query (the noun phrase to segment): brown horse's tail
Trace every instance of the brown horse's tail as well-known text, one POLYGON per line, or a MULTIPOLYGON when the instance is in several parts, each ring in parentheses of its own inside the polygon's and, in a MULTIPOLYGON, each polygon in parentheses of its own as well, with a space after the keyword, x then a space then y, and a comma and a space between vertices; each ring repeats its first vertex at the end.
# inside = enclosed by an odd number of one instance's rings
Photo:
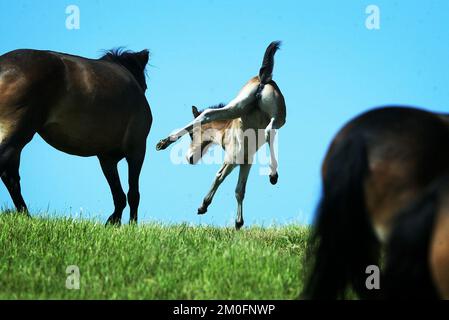
POLYGON ((352 136, 335 145, 329 153, 323 178, 323 194, 316 215, 306 254, 307 277, 305 287, 301 298, 310 299, 333 299, 344 298, 349 283, 355 291, 361 298, 374 298, 365 285, 367 265, 378 265, 379 253, 379 244, 373 229, 365 206, 364 187, 364 182, 369 172, 367 149, 363 137, 357 136, 352 136))
POLYGON ((256 95, 259 97, 263 89, 265 84, 269 83, 272 79, 272 75, 274 67, 274 58, 275 54, 281 45, 281 41, 272 41, 267 48, 263 60, 262 65, 259 72, 259 76, 260 84, 256 95))

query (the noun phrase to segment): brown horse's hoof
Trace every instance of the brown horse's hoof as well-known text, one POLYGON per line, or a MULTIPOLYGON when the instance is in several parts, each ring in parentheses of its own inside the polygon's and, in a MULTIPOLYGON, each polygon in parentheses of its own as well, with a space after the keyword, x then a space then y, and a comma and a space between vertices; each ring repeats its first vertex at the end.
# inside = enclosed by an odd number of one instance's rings
POLYGON ((200 206, 202 207, 198 208, 198 215, 203 215, 208 212, 206 211, 208 210, 206 206, 200 206))
POLYGON ((111 215, 108 219, 105 225, 106 226, 120 226, 121 224, 121 217, 116 217, 113 215, 111 215))
POLYGON ((240 221, 236 221, 235 224, 235 228, 236 230, 240 230, 243 226, 244 225, 244 221, 242 220, 240 221))
POLYGON ((16 211, 19 212, 17 213, 27 218, 32 218, 32 217, 27 209, 23 210, 16 211))
POLYGON ((272 185, 276 185, 278 181, 279 175, 278 177, 278 173, 277 173, 273 175, 270 175, 270 182, 272 185))

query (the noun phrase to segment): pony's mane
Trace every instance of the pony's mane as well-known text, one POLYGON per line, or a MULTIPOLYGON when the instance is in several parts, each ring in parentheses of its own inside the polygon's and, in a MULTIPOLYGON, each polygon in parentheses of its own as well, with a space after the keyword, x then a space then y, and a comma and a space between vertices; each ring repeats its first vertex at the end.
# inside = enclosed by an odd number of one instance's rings
POLYGON ((218 103, 220 104, 210 106, 207 108, 203 109, 199 111, 200 114, 204 112, 205 110, 210 109, 221 109, 225 107, 227 105, 224 103, 218 103))
POLYGON ((134 52, 120 47, 109 50, 105 50, 104 55, 99 59, 122 65, 124 67, 130 71, 141 86, 142 88, 146 89, 146 84, 145 80, 146 74, 146 66, 148 62, 149 58, 149 51, 146 49, 140 52, 134 52))

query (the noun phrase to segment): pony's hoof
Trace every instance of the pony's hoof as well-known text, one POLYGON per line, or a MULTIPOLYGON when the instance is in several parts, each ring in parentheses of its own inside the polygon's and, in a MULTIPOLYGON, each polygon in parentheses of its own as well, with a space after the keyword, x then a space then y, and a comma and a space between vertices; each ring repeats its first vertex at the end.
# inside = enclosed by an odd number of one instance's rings
POLYGON ((236 221, 235 224, 235 228, 236 230, 240 230, 243 226, 244 225, 244 221, 242 220, 240 221, 236 221))
POLYGON ((198 208, 198 215, 203 215, 208 212, 206 211, 208 210, 206 206, 200 206, 202 207, 198 208))
POLYGON ((158 151, 165 150, 170 144, 170 140, 171 139, 168 138, 160 140, 158 144, 156 146, 156 150, 158 151))
POLYGON ((112 216, 109 217, 105 225, 106 226, 120 226, 121 224, 121 218, 116 217, 112 215, 112 216))
POLYGON ((270 182, 272 185, 276 185, 278 181, 279 175, 278 177, 278 173, 273 174, 275 175, 270 175, 270 182))

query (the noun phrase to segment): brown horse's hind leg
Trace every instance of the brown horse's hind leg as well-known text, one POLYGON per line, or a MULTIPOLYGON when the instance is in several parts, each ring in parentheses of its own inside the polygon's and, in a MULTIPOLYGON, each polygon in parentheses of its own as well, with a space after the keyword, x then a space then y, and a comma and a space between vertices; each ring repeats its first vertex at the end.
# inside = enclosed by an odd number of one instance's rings
POLYGON ((25 145, 30 142, 36 131, 30 118, 25 113, 18 116, 12 121, 5 121, 5 119, 0 119, 0 130, 2 124, 13 129, 1 131, 3 140, 0 146, 0 175, 13 201, 17 211, 28 214, 27 208, 21 193, 19 170, 21 152, 25 145))
POLYGON ((139 178, 144 159, 145 153, 145 146, 140 151, 133 155, 126 158, 128 163, 128 171, 129 169, 128 178, 129 186, 128 197, 128 201, 130 208, 130 223, 137 223, 138 213, 138 208, 140 200, 139 185, 139 178))
POLYGON ((100 162, 101 167, 110 187, 113 198, 114 204, 114 211, 112 215, 107 219, 107 224, 119 225, 121 223, 121 219, 123 211, 126 206, 126 196, 122 188, 117 168, 117 165, 120 159, 111 157, 98 157, 100 162))
POLYGON ((1 175, 2 180, 6 187, 12 199, 17 211, 21 213, 24 213, 29 216, 28 210, 24 200, 21 193, 20 178, 19 172, 20 156, 20 152, 16 151, 12 155, 5 165, 3 173, 1 175))

